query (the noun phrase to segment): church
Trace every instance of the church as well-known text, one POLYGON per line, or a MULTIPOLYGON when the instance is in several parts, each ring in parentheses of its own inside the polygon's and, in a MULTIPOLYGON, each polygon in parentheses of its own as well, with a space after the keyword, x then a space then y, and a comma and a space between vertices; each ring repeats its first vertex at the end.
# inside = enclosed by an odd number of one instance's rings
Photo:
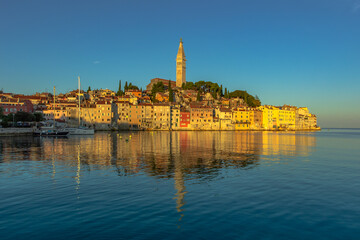
MULTIPOLYGON (((180 41, 177 55, 176 60, 176 82, 170 80, 171 85, 172 89, 176 87, 181 88, 184 83, 186 83, 186 60, 182 39, 180 39, 180 41)), ((149 93, 152 89, 152 86, 157 83, 162 81, 164 85, 168 88, 169 82, 169 80, 159 78, 155 78, 150 80, 152 81, 147 85, 146 89, 149 93)))

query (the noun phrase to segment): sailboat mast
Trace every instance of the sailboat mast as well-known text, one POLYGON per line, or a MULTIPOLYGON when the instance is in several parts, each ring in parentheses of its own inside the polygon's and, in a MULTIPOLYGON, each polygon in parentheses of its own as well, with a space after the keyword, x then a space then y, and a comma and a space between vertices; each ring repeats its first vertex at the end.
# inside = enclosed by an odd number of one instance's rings
POLYGON ((81 104, 80 99, 80 76, 78 76, 78 98, 79 104, 78 108, 79 116, 78 122, 79 120, 79 128, 81 124, 81 119, 80 104, 81 104))
POLYGON ((53 95, 54 95, 53 103, 54 101, 53 106, 53 126, 55 129, 55 92, 56 94, 55 85, 53 89, 54 93, 53 95))

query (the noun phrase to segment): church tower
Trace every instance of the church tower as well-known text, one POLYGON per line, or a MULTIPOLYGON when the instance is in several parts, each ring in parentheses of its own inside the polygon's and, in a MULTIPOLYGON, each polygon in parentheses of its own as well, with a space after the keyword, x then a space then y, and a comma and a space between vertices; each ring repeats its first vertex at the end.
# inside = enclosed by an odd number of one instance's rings
POLYGON ((180 37, 180 43, 177 55, 176 62, 176 86, 181 88, 183 83, 186 83, 186 61, 185 56, 182 39, 180 37))

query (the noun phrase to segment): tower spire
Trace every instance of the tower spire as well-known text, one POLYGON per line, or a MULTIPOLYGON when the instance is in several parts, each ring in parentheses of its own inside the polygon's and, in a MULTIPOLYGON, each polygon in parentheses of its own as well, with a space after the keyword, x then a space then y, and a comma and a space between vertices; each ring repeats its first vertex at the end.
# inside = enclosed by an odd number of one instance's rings
POLYGON ((178 87, 182 87, 183 83, 186 83, 186 61, 183 44, 182 39, 183 38, 180 38, 180 42, 176 60, 176 86, 178 87))

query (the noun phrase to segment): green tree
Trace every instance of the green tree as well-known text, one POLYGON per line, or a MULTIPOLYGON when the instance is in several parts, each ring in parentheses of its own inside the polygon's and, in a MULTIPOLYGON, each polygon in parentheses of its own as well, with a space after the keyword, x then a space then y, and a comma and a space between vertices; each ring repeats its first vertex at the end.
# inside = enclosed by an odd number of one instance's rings
POLYGON ((162 82, 159 82, 155 83, 152 87, 151 93, 151 97, 152 101, 156 101, 155 100, 156 93, 161 92, 165 92, 165 87, 163 83, 162 82))
POLYGON ((129 83, 128 88, 128 90, 139 90, 139 88, 135 85, 134 85, 131 83, 129 83))
POLYGON ((120 96, 124 95, 124 93, 121 88, 121 80, 119 80, 119 85, 118 92, 117 90, 116 96, 120 96))
POLYGON ((201 101, 201 97, 200 92, 199 90, 197 93, 196 101, 201 101))
POLYGON ((173 89, 172 91, 171 82, 169 79, 168 85, 169 83, 168 87, 169 93, 169 102, 174 102, 173 89))
POLYGON ((219 92, 214 91, 212 92, 211 93, 212 97, 215 99, 217 99, 218 93, 219 92))
POLYGON ((3 122, 3 126, 5 126, 5 127, 14 125, 14 120, 15 122, 14 118, 14 114, 12 113, 11 113, 7 115, 5 117, 4 115, 3 122))
POLYGON ((87 92, 88 94, 91 90, 91 87, 89 85, 87 92))
POLYGON ((260 100, 257 96, 255 97, 249 94, 245 91, 239 90, 237 90, 230 93, 229 94, 229 98, 234 98, 238 97, 243 99, 246 104, 251 107, 257 107, 261 105, 261 101, 260 100))
POLYGON ((124 91, 127 91, 128 89, 128 85, 127 81, 125 82, 124 91))
POLYGON ((194 83, 192 82, 185 82, 187 83, 183 83, 183 87, 181 87, 185 90, 196 90, 197 89, 194 83))
POLYGON ((16 113, 14 117, 15 121, 16 122, 20 121, 23 122, 31 122, 35 120, 35 116, 33 114, 25 112, 21 112, 19 111, 17 112, 16 113))
POLYGON ((43 121, 44 119, 43 114, 39 112, 35 112, 34 115, 36 123, 37 122, 43 121))
POLYGON ((226 87, 225 90, 224 96, 225 98, 229 98, 228 91, 226 87))

